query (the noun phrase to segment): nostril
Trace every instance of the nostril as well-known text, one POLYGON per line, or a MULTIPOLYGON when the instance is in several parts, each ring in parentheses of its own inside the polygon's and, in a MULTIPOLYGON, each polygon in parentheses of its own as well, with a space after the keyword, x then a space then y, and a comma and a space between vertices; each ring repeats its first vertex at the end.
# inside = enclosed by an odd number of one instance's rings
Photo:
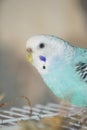
POLYGON ((30 53, 32 52, 32 49, 31 48, 27 48, 26 51, 30 53))

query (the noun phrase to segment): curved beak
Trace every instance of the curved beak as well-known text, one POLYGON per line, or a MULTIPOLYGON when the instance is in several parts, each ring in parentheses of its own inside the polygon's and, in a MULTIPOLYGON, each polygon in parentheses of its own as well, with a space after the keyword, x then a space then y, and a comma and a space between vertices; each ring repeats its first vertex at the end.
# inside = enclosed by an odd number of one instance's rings
POLYGON ((26 51, 27 51, 26 56, 28 62, 31 63, 33 62, 32 53, 32 49, 31 48, 27 48, 26 51))

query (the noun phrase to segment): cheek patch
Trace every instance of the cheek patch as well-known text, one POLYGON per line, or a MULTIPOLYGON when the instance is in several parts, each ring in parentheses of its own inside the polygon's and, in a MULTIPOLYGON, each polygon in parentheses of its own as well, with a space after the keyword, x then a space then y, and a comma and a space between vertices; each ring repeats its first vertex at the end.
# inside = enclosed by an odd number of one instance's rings
POLYGON ((41 61, 46 62, 46 57, 45 56, 41 56, 40 54, 39 58, 41 61))

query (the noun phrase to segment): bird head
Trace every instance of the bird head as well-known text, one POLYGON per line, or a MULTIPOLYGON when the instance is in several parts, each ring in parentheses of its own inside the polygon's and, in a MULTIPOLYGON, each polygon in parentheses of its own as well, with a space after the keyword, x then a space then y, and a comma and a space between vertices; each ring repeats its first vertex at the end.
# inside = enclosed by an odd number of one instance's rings
POLYGON ((65 45, 63 40, 59 38, 52 35, 35 35, 37 36, 33 36, 27 40, 26 48, 27 54, 27 58, 30 63, 32 63, 33 66, 38 70, 41 75, 44 74, 45 74, 49 71, 47 70, 50 70, 54 61, 54 60, 57 61, 56 58, 57 60, 59 56, 60 58, 62 54, 63 55, 64 50, 66 46, 65 45))

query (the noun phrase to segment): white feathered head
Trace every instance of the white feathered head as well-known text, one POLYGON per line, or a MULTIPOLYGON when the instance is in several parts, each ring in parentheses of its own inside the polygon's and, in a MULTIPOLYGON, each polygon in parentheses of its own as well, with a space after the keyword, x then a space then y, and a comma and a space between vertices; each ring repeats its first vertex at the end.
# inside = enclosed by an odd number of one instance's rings
POLYGON ((35 35, 37 36, 33 36, 27 40, 26 48, 27 52, 27 58, 29 62, 33 64, 36 69, 41 73, 39 74, 44 74, 48 72, 48 70, 50 70, 52 63, 56 57, 61 57, 59 56, 63 55, 64 50, 66 47, 63 40, 59 38, 52 35, 35 35))

